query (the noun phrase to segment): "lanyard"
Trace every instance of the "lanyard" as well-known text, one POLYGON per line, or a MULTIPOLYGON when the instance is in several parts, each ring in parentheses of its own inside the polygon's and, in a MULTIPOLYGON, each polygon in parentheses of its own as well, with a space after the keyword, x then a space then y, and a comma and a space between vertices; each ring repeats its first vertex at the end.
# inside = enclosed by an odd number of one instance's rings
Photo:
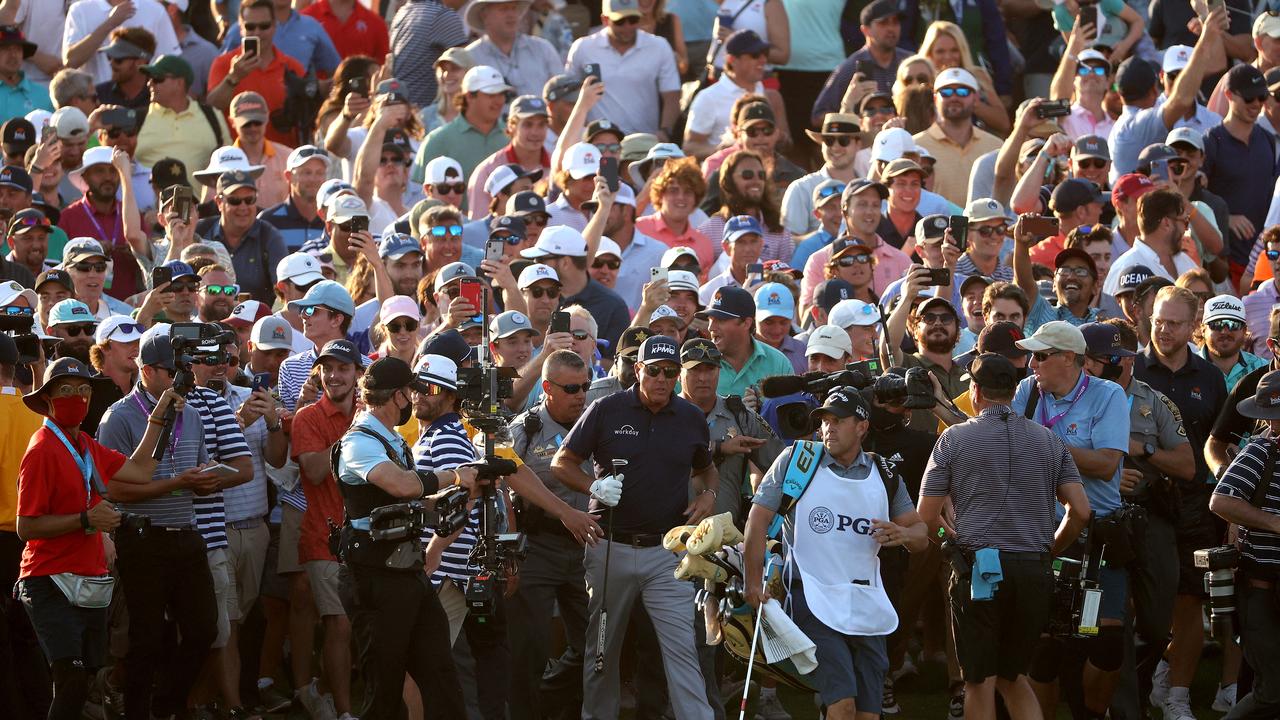
MULTIPOLYGON (((170 461, 176 462, 174 456, 177 445, 181 439, 183 426, 183 415, 178 413, 169 445, 170 461)), ((147 408, 141 399, 140 393, 135 393, 133 396, 134 401, 142 411, 145 417, 149 418, 151 409, 147 408)))
POLYGON ((1084 379, 1079 388, 1073 396, 1067 408, 1053 417, 1046 419, 1047 409, 1051 396, 1041 388, 1041 400, 1040 415, 1042 420, 1041 424, 1046 428, 1051 429, 1070 412, 1076 403, 1087 389, 1089 385, 1090 376, 1084 373, 1084 379))
MULTIPOLYGON (((108 239, 106 232, 96 218, 90 205, 86 202, 83 208, 89 220, 92 222, 100 237, 104 240, 108 239)), ((111 249, 115 247, 117 238, 117 227, 115 222, 119 208, 118 204, 113 204, 112 213, 112 228, 109 240, 111 249)))
POLYGON ((81 472, 85 486, 86 496, 86 508, 90 507, 91 495, 91 478, 94 472, 92 457, 87 447, 85 453, 82 457, 63 432, 56 425, 46 418, 43 424, 48 429, 60 440, 70 453, 81 472))

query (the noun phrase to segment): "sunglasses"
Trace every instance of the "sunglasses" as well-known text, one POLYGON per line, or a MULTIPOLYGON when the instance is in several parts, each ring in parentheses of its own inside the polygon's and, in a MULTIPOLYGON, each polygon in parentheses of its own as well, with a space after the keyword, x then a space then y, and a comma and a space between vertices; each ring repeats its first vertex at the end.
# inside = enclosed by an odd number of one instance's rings
POLYGON ((765 172, 762 170, 758 171, 750 169, 738 171, 737 176, 745 180, 753 180, 758 178, 762 180, 766 179, 765 172))
POLYGON ((224 295, 230 297, 236 296, 240 289, 237 284, 223 285, 211 284, 203 286, 202 291, 209 295, 224 295))
POLYGON ((655 366, 644 366, 644 372, 651 377, 657 377, 660 375, 668 379, 676 379, 681 371, 678 367, 674 368, 668 367, 664 368, 655 366))
POLYGON ((54 389, 50 396, 56 399, 75 396, 86 397, 90 396, 92 392, 92 384, 87 384, 76 386, 64 384, 54 389))
POLYGON ((945 324, 955 321, 955 316, 950 313, 944 312, 942 313, 929 313, 919 316, 919 321, 923 324, 927 325, 934 324, 945 324))
POLYGON ((523 242, 525 238, 521 237, 521 236, 508 233, 503 235, 495 234, 490 236, 491 240, 496 239, 505 241, 506 244, 513 246, 518 245, 523 242))
POLYGON ((78 262, 71 266, 77 271, 85 273, 90 272, 106 272, 107 268, 107 262, 104 261, 100 262, 78 262))
POLYGON ((34 309, 29 307, 12 306, 12 305, 0 309, 0 313, 6 316, 34 316, 34 309))
POLYGON ((96 324, 87 323, 85 324, 74 324, 62 325, 56 326, 70 337, 77 337, 83 335, 87 337, 92 335, 96 329, 96 324))
POLYGON ((830 147, 837 144, 843 147, 847 147, 853 142, 853 138, 848 136, 830 136, 824 135, 822 137, 822 141, 825 146, 830 147))
POLYGON ((532 214, 524 216, 526 226, 534 226, 545 227, 549 221, 549 216, 541 214, 532 214))
POLYGON ((238 198, 226 196, 225 195, 221 196, 226 204, 232 207, 236 207, 244 205, 256 206, 257 200, 257 194, 238 198))
POLYGON ((983 226, 972 228, 972 231, 984 238, 1001 237, 1007 234, 1007 228, 1002 225, 997 226, 983 226))
POLYGON ((818 196, 819 200, 843 194, 845 187, 845 185, 828 186, 819 191, 818 196))
POLYGON ((1056 269, 1055 275, 1063 277, 1067 277, 1074 276, 1078 278, 1083 278, 1091 276, 1087 267, 1061 267, 1056 269))
POLYGON ((639 16, 625 16, 615 20, 611 19, 609 23, 617 25, 625 25, 638 24, 640 20, 639 16))
POLYGON ((1275 260, 1280 259, 1280 250, 1273 250, 1269 249, 1265 251, 1266 257, 1270 260, 1275 260))
POLYGON ((173 281, 170 285, 168 289, 169 292, 195 292, 199 290, 200 286, 198 282, 191 281, 185 282, 179 282, 173 281))
POLYGON ((1245 325, 1242 321, 1233 319, 1216 319, 1205 323, 1210 329, 1219 332, 1233 332, 1243 330, 1245 325))
POLYGON ((312 305, 314 306, 308 306, 302 309, 300 313, 303 317, 310 318, 316 315, 317 311, 323 310, 328 313, 334 312, 324 307, 312 305))
POLYGON ((1106 77, 1108 73, 1108 68, 1100 65, 1083 65, 1077 67, 1076 75, 1083 77, 1091 75, 1101 77, 1106 77))
POLYGON ((582 383, 562 384, 548 380, 553 385, 559 388, 565 392, 572 395, 582 392, 589 388, 590 383, 582 383))
POLYGON ((836 262, 840 267, 849 267, 855 264, 867 264, 871 262, 871 255, 859 253, 855 255, 842 257, 838 258, 836 262))
POLYGON ((1083 169, 1102 169, 1107 165, 1107 161, 1099 158, 1083 158, 1076 161, 1078 166, 1083 169))
POLYGON ((383 166, 388 165, 398 165, 407 166, 411 163, 401 156, 381 156, 379 164, 383 166))
POLYGON ((570 331, 570 335, 574 338, 572 339, 580 341, 586 340, 591 337, 588 331, 579 329, 570 331))
POLYGON ((243 30, 247 32, 257 32, 269 30, 274 23, 268 22, 264 23, 244 23, 242 26, 243 30))
POLYGON ((465 193, 466 185, 462 182, 456 183, 438 183, 434 184, 434 190, 437 195, 456 194, 460 195, 465 193))
POLYGON ((1046 362, 1050 358, 1061 353, 1062 351, 1053 350, 1055 351, 1037 351, 1032 353, 1033 359, 1038 363, 1046 362))
POLYGON ((890 105, 881 106, 864 109, 861 114, 864 117, 872 117, 876 115, 892 115, 896 114, 896 110, 894 106, 890 105))
POLYGON ((446 389, 439 385, 431 384, 426 384, 426 385, 417 389, 418 393, 430 396, 436 396, 444 393, 446 389))
POLYGON ((463 233, 463 226, 455 224, 446 226, 434 226, 430 228, 430 233, 433 238, 445 238, 446 236, 455 237, 461 237, 463 233))
POLYGON ((139 323, 121 323, 109 332, 104 340, 110 340, 112 336, 118 332, 123 332, 127 333, 131 332, 135 332, 140 334, 146 332, 146 327, 139 323))
POLYGON ((621 150, 621 143, 594 143, 594 145, 602 154, 609 153, 618 154, 621 150))
POLYGON ((127 129, 121 128, 110 128, 107 133, 108 138, 113 140, 118 139, 123 136, 130 137, 137 137, 139 130, 136 128, 131 128, 127 129))
POLYGON ((774 126, 766 124, 762 126, 753 126, 745 128, 746 135, 750 138, 754 138, 762 136, 767 137, 773 136, 776 130, 774 126))
POLYGON ((937 93, 944 98, 958 97, 962 98, 966 98, 973 94, 972 88, 964 87, 947 87, 937 90, 937 93))
POLYGON ((1090 355, 1091 358, 1098 362, 1112 366, 1119 365, 1123 359, 1123 357, 1118 355, 1090 355))
POLYGON ((697 345, 682 352, 681 359, 682 362, 691 361, 709 361, 718 362, 722 359, 722 354, 718 349, 713 346, 709 346, 697 345))
POLYGON ((604 260, 598 259, 593 262, 592 268, 597 269, 602 269, 607 268, 615 271, 619 269, 621 264, 621 260, 604 260))
POLYGON ((539 299, 545 296, 552 299, 558 298, 561 293, 561 287, 556 285, 548 287, 531 286, 525 289, 534 299, 539 299))
POLYGON ((389 322, 386 326, 388 330, 391 334, 398 334, 402 332, 416 332, 421 324, 417 321, 413 320, 406 320, 402 322, 396 321, 389 322))

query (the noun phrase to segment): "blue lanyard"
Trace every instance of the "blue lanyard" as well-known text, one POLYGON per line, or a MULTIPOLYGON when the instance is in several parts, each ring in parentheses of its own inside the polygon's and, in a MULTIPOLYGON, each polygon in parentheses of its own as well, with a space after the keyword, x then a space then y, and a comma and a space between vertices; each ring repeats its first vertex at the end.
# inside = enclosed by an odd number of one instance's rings
POLYGON ((1085 373, 1083 382, 1077 391, 1071 399, 1067 409, 1050 418, 1046 418, 1047 414, 1047 407, 1052 396, 1041 389, 1041 395, 1040 414, 1042 421, 1042 425, 1050 430, 1070 412, 1076 403, 1087 389, 1089 385, 1090 376, 1085 373))
POLYGON ((90 506, 92 488, 91 480, 94 470, 92 457, 88 447, 82 457, 63 432, 56 425, 46 418, 43 424, 48 429, 60 440, 70 453, 80 470, 84 481, 86 494, 86 509, 90 506))

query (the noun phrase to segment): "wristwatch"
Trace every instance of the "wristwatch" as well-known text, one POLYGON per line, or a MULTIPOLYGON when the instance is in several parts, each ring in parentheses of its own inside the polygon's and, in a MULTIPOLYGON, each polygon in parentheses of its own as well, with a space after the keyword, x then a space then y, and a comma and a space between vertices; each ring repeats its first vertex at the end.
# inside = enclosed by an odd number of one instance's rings
POLYGON ((1142 459, 1148 459, 1152 457, 1157 450, 1156 446, 1150 443, 1145 443, 1143 446, 1143 452, 1142 459))

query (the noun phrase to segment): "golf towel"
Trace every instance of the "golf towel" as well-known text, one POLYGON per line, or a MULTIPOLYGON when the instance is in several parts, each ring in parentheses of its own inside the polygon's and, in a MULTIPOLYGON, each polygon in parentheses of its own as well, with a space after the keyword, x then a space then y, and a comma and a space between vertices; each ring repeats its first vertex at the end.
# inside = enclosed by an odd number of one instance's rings
POLYGON ((992 599, 995 591, 1003 577, 998 548, 988 548, 979 549, 975 554, 971 580, 971 599, 977 601, 992 599))

